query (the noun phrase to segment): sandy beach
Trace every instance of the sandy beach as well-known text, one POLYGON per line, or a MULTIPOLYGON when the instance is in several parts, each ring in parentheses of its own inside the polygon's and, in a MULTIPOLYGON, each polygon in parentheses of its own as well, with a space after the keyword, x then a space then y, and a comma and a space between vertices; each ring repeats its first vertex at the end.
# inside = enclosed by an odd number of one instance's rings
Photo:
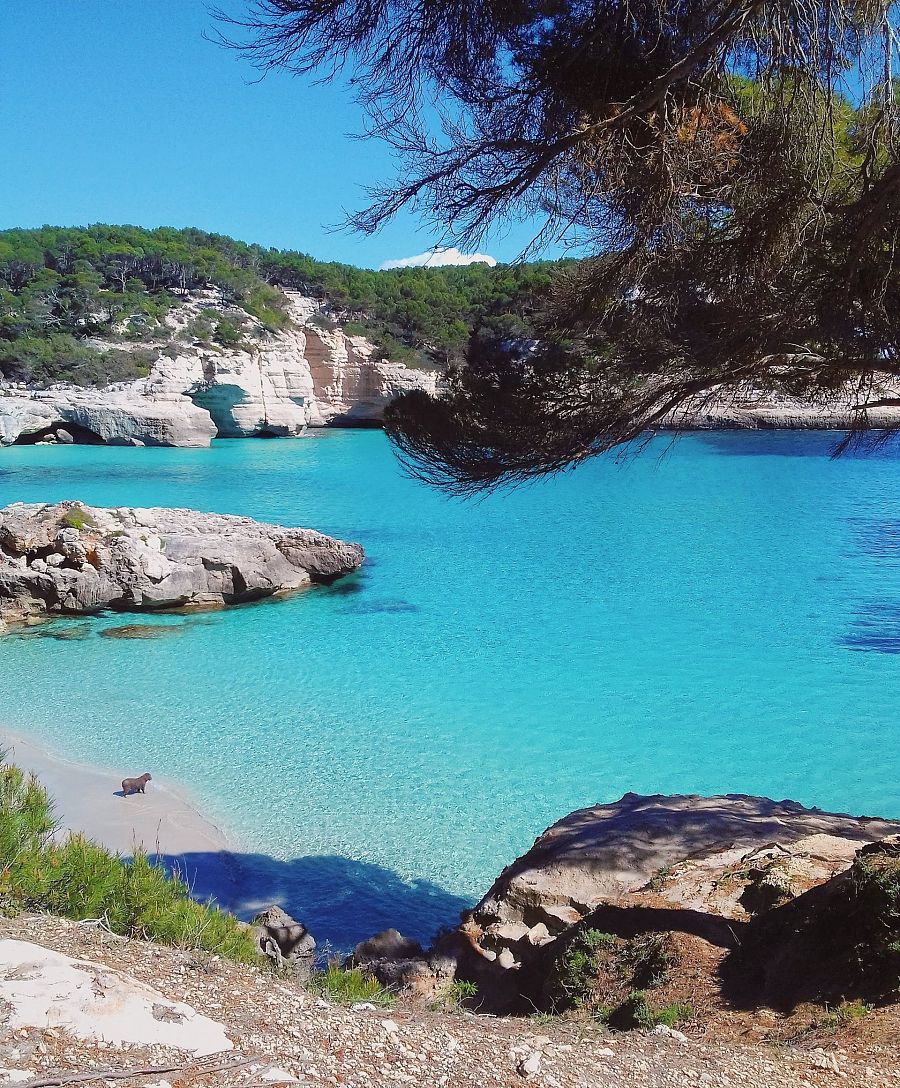
POLYGON ((201 899, 212 897, 229 910, 239 904, 243 884, 236 843, 198 811, 174 785, 154 777, 143 794, 122 795, 120 780, 143 772, 144 768, 107 769, 72 761, 34 741, 6 731, 0 732, 0 745, 7 753, 7 760, 36 775, 53 799, 61 834, 74 830, 118 853, 129 856, 137 847, 161 858, 169 869, 177 868, 201 899))
POLYGON ((31 740, 2 731, 0 743, 8 752, 9 761, 35 774, 54 800, 55 812, 63 830, 77 831, 117 852, 127 854, 140 847, 152 854, 175 855, 204 851, 222 851, 234 846, 218 828, 205 818, 171 785, 156 778, 148 784, 145 794, 132 794, 123 799, 120 782, 125 777, 142 773, 144 769, 127 768, 107 770, 71 761, 31 740))
MULTIPOLYGON (((61 836, 74 830, 126 857, 138 846, 184 879, 197 901, 211 901, 246 921, 271 904, 278 904, 295 917, 302 917, 321 941, 335 949, 350 950, 354 944, 434 903, 431 891, 408 884, 387 871, 337 855, 280 858, 252 850, 207 819, 176 784, 154 777, 144 794, 121 796, 121 779, 143 773, 145 767, 103 767, 74 761, 34 740, 0 728, 0 746, 9 762, 35 774, 52 798, 61 836)), ((466 903, 453 898, 445 912, 452 919, 466 903)))

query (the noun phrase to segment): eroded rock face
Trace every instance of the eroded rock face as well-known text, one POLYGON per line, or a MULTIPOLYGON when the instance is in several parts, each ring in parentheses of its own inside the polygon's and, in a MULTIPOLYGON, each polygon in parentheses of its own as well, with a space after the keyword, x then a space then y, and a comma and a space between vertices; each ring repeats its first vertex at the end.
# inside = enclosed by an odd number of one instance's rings
POLYGON ((386 406, 401 393, 417 387, 434 393, 439 378, 436 370, 416 370, 378 358, 373 345, 363 337, 347 337, 339 326, 317 319, 317 301, 286 291, 290 325, 274 334, 252 323, 245 340, 233 347, 192 342, 184 334, 191 321, 218 305, 215 292, 202 292, 171 312, 166 320, 174 339, 140 346, 158 353, 148 377, 96 390, 61 385, 45 391, 11 390, 0 396, 0 446, 33 439, 64 442, 74 438, 67 425, 76 427, 75 440, 135 445, 208 446, 213 437, 240 438, 258 436, 297 437, 309 426, 379 424, 386 406))
POLYGON ((523 1011, 539 1003, 559 949, 581 927, 630 938, 639 934, 678 932, 720 949, 733 948, 736 934, 758 917, 798 899, 848 870, 861 847, 900 833, 900 823, 824 812, 794 803, 740 795, 712 797, 626 794, 619 802, 577 810, 545 831, 526 854, 506 868, 478 905, 464 916, 459 928, 439 938, 427 956, 440 953, 454 961, 454 976, 476 983, 482 1008, 496 1012, 523 1011))
POLYGON ((0 621, 20 621, 55 614, 86 614, 108 609, 137 612, 171 608, 208 607, 241 603, 302 588, 312 582, 328 580, 356 569, 364 561, 362 548, 307 529, 283 528, 240 517, 173 509, 95 508, 76 502, 43 505, 18 503, 0 510, 0 621))
POLYGON ((194 405, 190 399, 176 391, 140 394, 127 390, 95 390, 62 389, 17 396, 0 396, 0 445, 12 444, 25 436, 44 437, 62 442, 73 442, 73 434, 66 426, 74 424, 79 431, 99 442, 113 445, 206 447, 216 434, 216 429, 208 413, 194 405))

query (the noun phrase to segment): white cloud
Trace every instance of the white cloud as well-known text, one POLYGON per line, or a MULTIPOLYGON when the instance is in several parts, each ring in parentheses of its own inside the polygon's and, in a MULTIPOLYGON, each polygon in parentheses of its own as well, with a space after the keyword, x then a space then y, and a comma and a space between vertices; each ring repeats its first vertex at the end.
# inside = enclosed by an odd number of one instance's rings
POLYGON ((418 255, 400 259, 385 261, 380 265, 379 270, 384 270, 408 267, 433 267, 453 265, 457 266, 470 265, 474 263, 484 263, 490 266, 496 266, 496 259, 489 255, 477 253, 473 254, 464 254, 455 247, 436 247, 426 252, 418 255))

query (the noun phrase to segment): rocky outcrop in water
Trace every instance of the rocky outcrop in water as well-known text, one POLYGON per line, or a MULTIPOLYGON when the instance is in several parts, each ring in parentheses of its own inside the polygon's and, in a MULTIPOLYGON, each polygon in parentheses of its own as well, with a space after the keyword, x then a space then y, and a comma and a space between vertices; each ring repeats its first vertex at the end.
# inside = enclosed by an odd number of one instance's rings
MULTIPOLYGON (((98 390, 63 386, 37 391, 16 387, 0 388, 0 445, 37 441, 70 441, 153 446, 207 446, 214 437, 299 436, 308 427, 377 425, 387 404, 401 393, 417 387, 434 393, 439 378, 436 370, 417 370, 382 359, 365 337, 346 335, 339 325, 320 317, 315 300, 287 292, 287 310, 291 320, 285 329, 272 333, 244 318, 249 327, 241 341, 230 347, 191 339, 190 330, 206 313, 233 312, 222 305, 215 292, 204 292, 186 301, 165 319, 172 339, 134 346, 156 355, 148 377, 98 390)), ((98 351, 112 346, 94 341, 98 351)))
POLYGON ((282 528, 241 517, 174 509, 98 508, 71 501, 49 505, 16 503, 0 510, 0 622, 28 620, 54 614, 86 614, 108 609, 137 612, 190 607, 215 607, 246 602, 296 590, 316 581, 327 581, 358 568, 363 560, 362 548, 307 529, 282 528))

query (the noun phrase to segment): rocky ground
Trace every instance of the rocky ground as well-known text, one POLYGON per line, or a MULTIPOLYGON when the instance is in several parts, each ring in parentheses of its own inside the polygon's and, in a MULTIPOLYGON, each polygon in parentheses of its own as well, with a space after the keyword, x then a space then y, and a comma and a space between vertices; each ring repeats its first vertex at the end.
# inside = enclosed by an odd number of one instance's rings
MULTIPOLYGON (((490 1017, 462 1012, 406 1008, 341 1007, 312 996, 294 982, 254 967, 241 967, 210 957, 113 937, 96 924, 67 922, 41 915, 0 920, 0 940, 21 940, 93 963, 98 993, 114 1004, 132 978, 158 992, 155 1016, 173 1020, 166 1002, 183 1002, 222 1026, 232 1047, 219 1053, 199 1056, 187 1049, 137 1042, 114 1045, 53 1025, 52 1016, 19 1026, 10 992, 28 972, 7 969, 0 985, 0 1084, 53 1085, 70 1083, 219 1088, 293 1082, 309 1087, 344 1085, 372 1088, 409 1085, 439 1088, 507 1088, 524 1083, 559 1088, 669 1088, 704 1085, 743 1088, 816 1088, 838 1084, 884 1086, 900 1083, 895 1016, 887 1010, 866 1025, 822 1042, 791 1046, 725 1045, 672 1033, 613 1033, 593 1023, 490 1017)), ((186 1048, 205 1039, 199 1031, 186 1048)))

